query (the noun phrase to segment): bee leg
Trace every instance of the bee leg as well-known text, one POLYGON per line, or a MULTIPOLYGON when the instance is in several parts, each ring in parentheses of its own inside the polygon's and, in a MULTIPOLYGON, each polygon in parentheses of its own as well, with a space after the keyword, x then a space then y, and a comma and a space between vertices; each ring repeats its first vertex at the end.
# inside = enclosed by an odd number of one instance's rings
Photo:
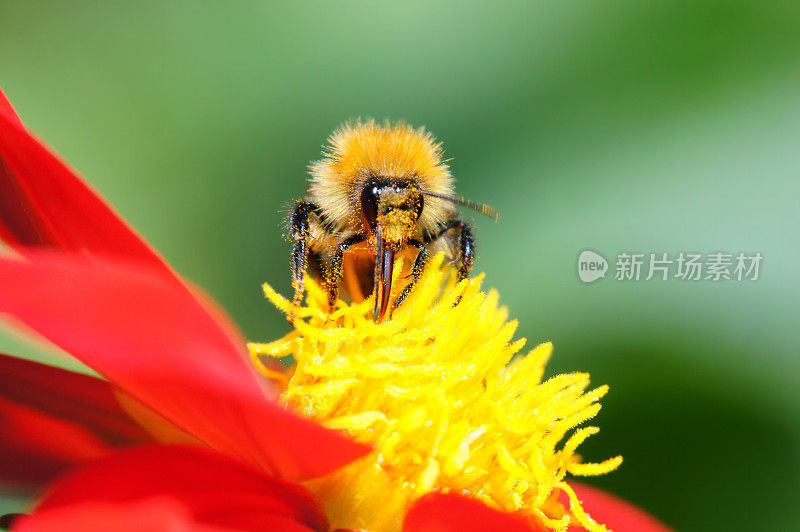
POLYGON ((393 309, 397 308, 409 294, 410 294, 418 280, 424 268, 427 258, 427 251, 424 243, 413 239, 408 241, 408 244, 418 248, 418 254, 414 262, 412 270, 412 280, 405 287, 393 305, 393 309))
MULTIPOLYGON (((453 230, 458 230, 458 249, 459 255, 457 259, 460 263, 457 273, 457 280, 460 281, 466 279, 474 263, 475 245, 474 237, 470 225, 462 220, 452 219, 439 227, 437 231, 424 234, 424 243, 428 244, 437 240, 453 230)), ((450 234, 455 236, 455 232, 450 234)))
MULTIPOLYGON (((474 262, 475 246, 474 237, 470 225, 462 220, 452 219, 441 226, 437 232, 431 233, 427 233, 425 236, 426 243, 430 243, 442 237, 449 232, 458 229, 458 249, 459 257, 456 257, 460 263, 457 273, 457 281, 461 281, 467 278, 474 262)), ((454 306, 459 304, 461 300, 461 295, 455 301, 454 306)), ((449 238, 455 237, 455 233, 450 233, 449 238)))
POLYGON ((326 277, 325 282, 328 294, 329 311, 333 312, 339 293, 339 282, 341 278, 344 253, 348 248, 364 241, 366 237, 360 234, 354 234, 347 238, 338 245, 333 257, 332 262, 326 270, 326 277))
MULTIPOLYGON (((314 210, 314 205, 304 200, 300 200, 295 203, 294 207, 289 219, 290 231, 290 236, 293 242, 291 257, 292 284, 294 291, 293 304, 293 308, 297 307, 301 304, 304 290, 304 282, 308 259, 309 221, 308 217, 310 212, 314 210)), ((294 313, 292 312, 288 317, 290 322, 294 322, 294 313)))
POLYGON ((466 279, 474 263, 475 245, 474 237, 471 229, 469 225, 463 222, 462 221, 459 243, 459 245, 461 264, 458 271, 458 280, 460 281, 466 279))

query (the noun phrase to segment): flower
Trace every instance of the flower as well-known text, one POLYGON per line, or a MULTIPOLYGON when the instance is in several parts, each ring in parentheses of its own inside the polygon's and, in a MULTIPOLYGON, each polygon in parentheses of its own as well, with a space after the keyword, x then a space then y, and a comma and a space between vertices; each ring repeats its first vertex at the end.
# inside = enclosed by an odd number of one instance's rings
MULTIPOLYGON (((327 293, 313 280, 306 281, 308 307, 296 309, 268 285, 263 285, 268 299, 286 313, 309 319, 295 322, 296 329, 275 343, 249 345, 257 365, 261 355, 281 357, 292 354, 297 362, 280 398, 288 408, 333 429, 342 430, 353 440, 373 446, 376 450, 334 473, 308 485, 324 502, 335 527, 399 531, 403 516, 415 500, 428 493, 445 491, 467 494, 500 511, 525 517, 531 522, 562 531, 573 521, 591 530, 604 530, 584 513, 571 487, 563 481, 566 474, 595 475, 614 470, 623 460, 619 456, 598 464, 582 464, 574 451, 585 438, 599 430, 591 426, 576 431, 560 449, 556 448, 567 432, 600 411, 598 400, 608 389, 605 385, 587 392, 589 375, 581 373, 559 375, 542 382, 544 367, 552 352, 551 343, 541 345, 525 356, 514 358, 526 340, 511 341, 518 323, 506 321, 507 309, 498 307, 498 293, 481 291, 481 275, 456 285, 441 253, 430 262, 411 297, 400 306, 388 322, 376 323, 370 318, 371 301, 349 304, 340 302, 332 316, 327 313, 327 293), (572 499, 568 513, 554 501, 561 491, 572 499)), ((275 374, 267 368, 264 375, 275 374)))
MULTIPOLYGON (((362 438, 351 423, 336 427, 335 419, 306 419, 282 405, 292 384, 284 390, 253 372, 241 335, 209 298, 183 280, 84 183, 26 130, 0 91, 0 237, 14 253, 0 259, 0 312, 12 317, 95 370, 102 379, 7 356, 0 356, 0 414, 4 428, 0 441, 0 481, 37 488, 50 483, 31 515, 14 520, 13 529, 27 531, 63 529, 100 530, 328 530, 329 518, 313 490, 372 456, 375 442, 362 438)), ((531 530, 531 523, 507 512, 507 507, 451 493, 431 492, 410 505, 403 524, 404 530, 531 530)), ((585 507, 598 519, 641 518, 644 524, 636 530, 663 530, 655 521, 603 493, 585 507)), ((593 491, 574 485, 579 498, 593 491)))

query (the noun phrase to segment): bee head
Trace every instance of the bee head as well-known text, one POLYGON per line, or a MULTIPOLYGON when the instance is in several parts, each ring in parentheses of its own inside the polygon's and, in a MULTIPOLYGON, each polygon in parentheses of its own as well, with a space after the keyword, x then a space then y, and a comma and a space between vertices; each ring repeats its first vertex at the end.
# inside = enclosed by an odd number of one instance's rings
POLYGON ((384 245, 397 251, 401 248, 414 232, 415 228, 424 208, 424 199, 421 190, 415 183, 407 181, 391 181, 383 179, 373 179, 368 182, 361 192, 361 208, 363 220, 373 235, 380 231, 384 245))

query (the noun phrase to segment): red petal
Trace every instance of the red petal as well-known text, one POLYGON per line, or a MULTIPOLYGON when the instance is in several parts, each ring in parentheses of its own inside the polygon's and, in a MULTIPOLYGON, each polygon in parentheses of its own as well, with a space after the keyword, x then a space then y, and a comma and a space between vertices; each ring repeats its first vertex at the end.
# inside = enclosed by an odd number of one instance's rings
POLYGON ((117 446, 146 443, 154 443, 153 438, 131 419, 127 412, 121 408, 111 385, 106 381, 97 378, 34 362, 0 354, 0 398, 32 408, 54 418, 77 424, 88 429, 109 445, 117 446))
POLYGON ((158 446, 122 451, 108 458, 86 466, 72 473, 55 485, 34 514, 34 518, 41 512, 78 504, 133 504, 154 499, 169 500, 185 510, 194 522, 234 530, 306 530, 327 531, 327 521, 319 504, 305 487, 264 476, 244 465, 213 451, 198 448, 158 446))
POLYGON ((0 355, 0 424, 3 428, 0 440, 0 481, 25 485, 43 483, 79 463, 106 455, 112 447, 140 443, 152 443, 156 441, 131 419, 115 399, 113 389, 106 381, 21 359, 0 355))
MULTIPOLYGON (((422 532, 491 531, 495 530, 516 531, 547 530, 537 525, 531 525, 513 516, 491 509, 479 502, 454 494, 429 494, 418 500, 406 516, 403 528, 404 532, 422 532)), ((641 510, 624 501, 595 488, 575 483, 570 483, 580 500, 585 511, 596 521, 617 532, 671 532, 668 528, 641 510)), ((560 501, 565 508, 569 508, 569 500, 563 492, 560 501)), ((583 527, 573 524, 568 531, 573 532, 586 531, 583 527)))
MULTIPOLYGON (((577 483, 569 482, 571 486, 580 500, 585 511, 596 521, 605 525, 611 530, 618 532, 670 532, 670 529, 638 508, 618 498, 593 487, 577 483)), ((565 507, 569 507, 569 501, 563 493, 559 500, 565 507)), ((582 527, 570 527, 570 531, 578 532, 584 530, 582 527)))
POLYGON ((24 128, 5 97, 0 91, 0 238, 21 253, 26 253, 25 246, 50 246, 88 254, 118 254, 147 263, 166 272, 171 272, 161 258, 92 190, 70 169, 24 128))
POLYGON ((133 504, 112 504, 90 503, 73 505, 46 510, 31 517, 22 517, 15 521, 13 529, 16 532, 52 532, 58 530, 121 532, 220 532, 225 529, 197 524, 184 508, 170 500, 153 499, 133 504))
POLYGON ((0 426, 2 426, 2 436, 0 440, 0 481, 27 488, 33 485, 46 483, 75 465, 104 456, 111 451, 109 446, 88 430, 77 424, 46 415, 28 407, 0 398, 0 426))
POLYGON ((179 286, 139 266, 121 263, 81 261, 73 258, 40 253, 31 264, 9 259, 0 260, 0 311, 13 315, 109 379, 112 383, 178 426, 214 448, 285 478, 299 479, 324 475, 366 453, 369 449, 289 413, 266 398, 246 360, 243 345, 235 345, 197 301, 179 286))
POLYGON ((1 89, 0 91, 0 113, 4 113, 10 117, 10 118, 15 119, 17 123, 21 124, 21 122, 13 107, 1 89))
POLYGON ((494 531, 515 532, 531 532, 537 529, 523 519, 492 509, 480 502, 455 494, 431 493, 420 498, 413 506, 406 516, 403 525, 403 532, 490 532, 494 531))
MULTIPOLYGON (((53 247, 99 258, 108 255, 120 255, 129 260, 140 261, 160 271, 183 286, 183 281, 143 239, 119 217, 97 193, 26 130, 3 93, 0 90, 0 238, 23 255, 29 253, 32 247, 53 247)), ((238 331, 229 321, 226 315, 198 291, 195 295, 235 342, 241 340, 238 331)))

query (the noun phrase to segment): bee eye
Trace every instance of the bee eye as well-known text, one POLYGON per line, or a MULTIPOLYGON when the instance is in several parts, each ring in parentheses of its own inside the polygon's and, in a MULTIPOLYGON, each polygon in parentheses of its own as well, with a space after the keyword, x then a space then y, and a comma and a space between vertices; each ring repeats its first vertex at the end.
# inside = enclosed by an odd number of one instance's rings
POLYGON ((371 229, 375 229, 377 222, 378 199, 379 189, 377 185, 371 183, 363 188, 360 199, 362 212, 364 217, 371 229))

